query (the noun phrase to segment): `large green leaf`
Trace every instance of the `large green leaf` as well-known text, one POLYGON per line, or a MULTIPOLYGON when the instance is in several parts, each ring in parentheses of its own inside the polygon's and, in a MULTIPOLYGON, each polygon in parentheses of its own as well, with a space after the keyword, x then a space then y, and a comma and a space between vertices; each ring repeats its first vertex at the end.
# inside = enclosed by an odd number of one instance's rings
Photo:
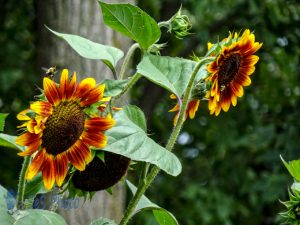
MULTIPOLYGON (((194 69, 197 64, 197 62, 190 60, 175 57, 159 56, 148 54, 146 53, 141 61, 137 67, 137 72, 147 78, 151 81, 157 84, 175 94, 180 98, 182 96, 186 89, 191 76, 194 69)), ((204 78, 208 75, 205 68, 205 63, 200 69, 197 74, 197 80, 204 78)))
POLYGON ((128 83, 130 80, 131 79, 121 80, 116 80, 106 79, 101 82, 103 84, 105 84, 105 90, 104 95, 107 96, 113 97, 116 96, 122 92, 124 88, 128 83))
POLYGON ((125 106, 124 111, 129 120, 133 122, 134 124, 143 129, 144 132, 148 131, 147 130, 147 125, 145 116, 143 112, 136 106, 131 105, 131 106, 126 107, 125 106))
POLYGON ((12 148, 20 151, 24 151, 25 148, 22 146, 20 146, 15 143, 17 136, 13 136, 1 133, 0 134, 0 146, 5 147, 12 148))
POLYGON ((109 219, 105 218, 99 218, 99 219, 92 221, 90 225, 117 225, 115 222, 109 219))
MULTIPOLYGON (((14 225, 15 220, 14 219, 7 211, 4 211, 0 210, 0 224, 3 225, 14 225)), ((23 223, 22 225, 24 225, 23 223)))
MULTIPOLYGON (((137 205, 135 209, 134 214, 144 210, 152 210, 157 222, 160 224, 158 225, 178 225, 178 223, 176 219, 173 215, 173 214, 167 211, 166 209, 162 208, 159 206, 150 201, 147 197, 143 195, 137 205)), ((131 182, 127 180, 127 184, 132 193, 135 194, 135 193, 137 189, 131 182)))
POLYGON ((8 115, 7 113, 0 113, 0 131, 3 131, 4 130, 5 120, 8 115))
POLYGON ((14 220, 11 215, 8 214, 7 210, 7 203, 8 193, 6 189, 0 185, 0 224, 3 225, 12 225, 14 222, 14 220))
POLYGON ((56 213, 50 211, 37 209, 28 209, 30 210, 18 211, 12 216, 14 217, 16 221, 15 221, 14 225, 67 225, 67 224, 63 218, 63 217, 56 213))
POLYGON ((104 23, 108 26, 117 31, 129 37, 139 43, 141 47, 147 50, 149 46, 150 46, 159 40, 161 34, 160 29, 157 24, 155 20, 142 10, 135 6, 128 4, 109 4, 99 1, 102 10, 104 23))
POLYGON ((176 176, 180 173, 182 168, 180 162, 176 156, 172 153, 161 146, 148 137, 145 131, 146 126, 144 116, 141 110, 136 107, 131 106, 127 106, 122 110, 116 113, 114 118, 116 121, 116 125, 112 128, 107 131, 106 134, 108 137, 108 144, 103 150, 111 152, 125 156, 132 159, 136 161, 142 161, 151 163, 157 166, 169 174, 176 176))
POLYGON ((282 161, 289 172, 293 178, 299 182, 300 180, 300 159, 298 160, 293 160, 287 163, 280 155, 282 161))
POLYGON ((3 187, 0 185, 0 210, 7 210, 7 206, 6 201, 8 194, 7 190, 3 187))
POLYGON ((88 59, 102 60, 107 66, 114 71, 114 67, 115 67, 120 58, 122 58, 124 54, 121 50, 111 46, 104 45, 97 43, 94 42, 82 37, 76 35, 61 33, 54 31, 48 28, 50 31, 59 37, 63 39, 81 56, 88 59))

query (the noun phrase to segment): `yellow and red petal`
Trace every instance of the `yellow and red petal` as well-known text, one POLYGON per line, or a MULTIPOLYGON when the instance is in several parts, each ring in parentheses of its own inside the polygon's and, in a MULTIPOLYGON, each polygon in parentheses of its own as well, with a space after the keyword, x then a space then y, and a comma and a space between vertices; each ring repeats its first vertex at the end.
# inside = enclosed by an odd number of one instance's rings
POLYGON ((75 168, 81 171, 83 171, 85 168, 86 164, 90 162, 92 158, 91 153, 87 145, 80 140, 79 140, 69 149, 68 154, 68 156, 69 160, 75 168))
POLYGON ((42 122, 40 122, 35 119, 30 119, 32 120, 28 121, 26 127, 27 125, 27 130, 31 133, 38 134, 42 132, 44 128, 44 126, 42 122))
POLYGON ((39 115, 44 116, 42 117, 47 117, 51 115, 52 113, 52 106, 49 102, 41 101, 35 101, 37 102, 33 102, 30 106, 30 107, 33 111, 39 115))
POLYGON ((16 138, 16 144, 23 146, 27 146, 32 142, 37 141, 35 140, 40 139, 40 135, 31 133, 29 132, 27 132, 21 135, 16 138))
POLYGON ((230 87, 234 94, 235 95, 238 97, 242 97, 244 93, 242 85, 236 84, 230 84, 230 87))
POLYGON ((227 112, 229 110, 231 103, 231 94, 229 90, 225 90, 227 91, 224 93, 222 97, 222 101, 220 101, 220 104, 223 110, 223 111, 227 112))
POLYGON ((27 127, 27 125, 29 121, 27 122, 26 122, 21 125, 17 126, 17 128, 27 127))
POLYGON ((66 69, 65 68, 62 72, 60 80, 59 90, 60 92, 61 99, 66 99, 67 93, 67 89, 69 85, 69 83, 68 70, 66 69))
POLYGON ((232 105, 235 106, 236 106, 237 102, 237 97, 234 95, 232 95, 231 100, 232 105))
POLYGON ((52 189, 53 185, 54 187, 55 179, 55 171, 54 156, 50 154, 45 153, 45 157, 42 169, 42 173, 43 181, 45 188, 48 190, 52 189))
POLYGON ((80 82, 77 87, 76 91, 74 95, 74 97, 79 98, 85 99, 89 94, 90 91, 95 88, 96 84, 96 82, 94 78, 86 78, 80 82))
POLYGON ((37 151, 40 147, 42 143, 42 140, 39 138, 31 142, 28 146, 25 151, 18 153, 19 156, 27 156, 31 155, 37 151))
POLYGON ((62 185, 65 178, 67 174, 68 168, 68 157, 66 152, 63 152, 63 153, 56 155, 55 160, 54 158, 55 172, 55 178, 56 182, 59 187, 62 185))
POLYGON ((168 111, 171 112, 179 111, 179 104, 177 103, 173 108, 168 111))
POLYGON ((90 146, 93 146, 97 148, 102 148, 106 146, 107 141, 107 137, 101 132, 96 133, 94 132, 84 131, 81 136, 84 143, 90 146))
POLYGON ((58 104, 60 99, 59 90, 55 82, 50 79, 47 77, 46 76, 43 80, 43 84, 45 95, 47 99, 51 104, 56 105, 58 104))
POLYGON ((24 121, 32 119, 27 115, 27 112, 31 109, 26 109, 22 111, 17 115, 17 119, 23 121, 24 119, 24 121))
POLYGON ((189 118, 192 119, 195 117, 195 113, 197 112, 200 102, 201 101, 197 99, 195 100, 191 100, 188 105, 187 111, 188 111, 189 118))
POLYGON ((71 80, 67 86, 66 93, 66 98, 68 99, 72 99, 76 91, 77 86, 76 83, 76 72, 74 72, 71 80))
POLYGON ((46 153, 44 149, 40 151, 39 151, 34 158, 31 163, 26 172, 25 178, 29 180, 33 178, 41 169, 42 166, 44 162, 46 157, 46 153))
POLYGON ((87 106, 92 105, 92 104, 97 102, 101 99, 102 99, 104 93, 105 85, 106 84, 102 84, 98 86, 90 91, 88 95, 83 99, 81 99, 80 105, 83 106, 87 106))
POLYGON ((93 132, 95 131, 96 133, 107 130, 114 126, 115 122, 115 120, 111 118, 106 117, 93 117, 95 118, 86 119, 85 122, 85 127, 89 132, 93 132))

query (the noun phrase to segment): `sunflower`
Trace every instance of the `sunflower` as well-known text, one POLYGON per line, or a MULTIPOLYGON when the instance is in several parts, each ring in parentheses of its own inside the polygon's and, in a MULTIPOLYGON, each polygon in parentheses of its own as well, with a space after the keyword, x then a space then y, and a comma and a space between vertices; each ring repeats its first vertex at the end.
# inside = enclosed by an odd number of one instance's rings
POLYGON ((19 153, 20 156, 34 156, 32 161, 26 172, 26 179, 31 179, 41 170, 43 179, 44 185, 48 190, 52 188, 55 182, 59 186, 61 186, 67 174, 69 162, 79 171, 83 171, 92 158, 90 147, 102 148, 106 145, 107 137, 102 133, 113 126, 115 121, 109 117, 101 117, 93 113, 92 115, 85 109, 96 103, 103 101, 103 97, 105 85, 96 85, 94 78, 87 78, 76 84, 76 72, 69 81, 68 70, 64 69, 62 72, 59 85, 47 77, 43 78, 44 98, 34 102, 30 105, 30 109, 25 110, 19 113, 17 118, 25 123, 19 127, 25 128, 25 132, 17 138, 16 143, 22 146, 27 146, 24 152, 19 153))
MULTIPOLYGON (((191 118, 192 120, 195 116, 196 111, 197 112, 200 102, 200 100, 198 99, 190 99, 184 115, 184 122, 189 115, 190 120, 191 118)), ((180 108, 179 103, 177 103, 173 108, 168 111, 171 112, 177 112, 177 113, 174 118, 173 122, 174 126, 176 125, 178 120, 180 108)), ((172 94, 170 96, 171 99, 177 99, 176 95, 172 94)))
POLYGON ((93 160, 87 165, 85 171, 75 171, 74 175, 73 175, 71 180, 75 188, 85 191, 96 191, 103 190, 109 188, 118 182, 126 173, 130 163, 130 159, 126 157, 116 154, 108 152, 104 152, 104 156, 103 159, 99 159, 96 155, 93 160))
MULTIPOLYGON (((262 43, 255 42, 255 37, 253 33, 250 33, 250 29, 246 29, 240 38, 236 32, 232 38, 231 32, 228 38, 224 39, 221 44, 221 54, 212 53, 212 55, 216 55, 217 57, 215 61, 208 65, 207 69, 210 74, 206 80, 212 84, 210 91, 208 93, 210 114, 214 114, 218 116, 221 110, 227 112, 231 104, 236 107, 237 101, 237 97, 242 97, 244 93, 243 86, 249 86, 251 83, 250 75, 255 71, 255 65, 258 61, 259 57, 253 54, 261 48, 262 43)), ((209 49, 213 47, 213 44, 209 43, 208 45, 209 49)))

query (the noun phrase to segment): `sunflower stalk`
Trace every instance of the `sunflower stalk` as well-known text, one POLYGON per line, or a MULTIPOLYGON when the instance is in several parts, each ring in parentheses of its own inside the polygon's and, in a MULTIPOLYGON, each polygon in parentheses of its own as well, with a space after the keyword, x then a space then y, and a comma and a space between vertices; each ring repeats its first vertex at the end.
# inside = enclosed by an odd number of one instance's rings
POLYGON ((123 62, 120 72, 120 80, 124 79, 125 74, 128 69, 129 66, 132 59, 133 55, 136 50, 136 49, 140 49, 140 47, 138 43, 136 43, 132 45, 127 52, 127 53, 123 62))
MULTIPOLYGON (((141 75, 138 73, 137 73, 133 75, 129 82, 124 88, 120 94, 119 94, 115 97, 114 98, 115 100, 121 98, 127 91, 131 89, 136 82, 141 78, 141 75)), ((113 106, 113 103, 112 104, 113 106)))
MULTIPOLYGON (((190 79, 183 99, 182 106, 180 110, 178 121, 176 125, 173 129, 165 149, 169 150, 167 151, 172 151, 176 141, 184 123, 184 117, 185 111, 187 107, 189 98, 190 97, 193 86, 194 81, 198 72, 202 65, 206 63, 212 59, 212 57, 208 57, 210 58, 204 58, 200 61, 199 61, 194 69, 190 79)), ((140 179, 139 182, 137 190, 135 194, 129 204, 121 221, 118 225, 126 225, 130 219, 133 215, 133 213, 140 199, 151 184, 160 171, 160 168, 156 166, 153 166, 146 178, 146 180, 140 179)))
POLYGON ((20 174, 19 179, 18 187, 17 198, 17 203, 16 208, 20 210, 23 209, 24 203, 24 195, 26 188, 26 184, 25 175, 30 162, 30 158, 28 155, 26 158, 25 156, 23 163, 20 174))

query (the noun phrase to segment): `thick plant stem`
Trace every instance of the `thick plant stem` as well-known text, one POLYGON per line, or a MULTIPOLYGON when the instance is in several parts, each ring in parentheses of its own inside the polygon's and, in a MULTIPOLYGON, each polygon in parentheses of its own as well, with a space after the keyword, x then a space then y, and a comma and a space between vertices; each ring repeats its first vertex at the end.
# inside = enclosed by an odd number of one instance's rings
MULTIPOLYGON (((174 128, 167 143, 166 148, 168 151, 172 151, 178 136, 180 132, 184 122, 184 116, 185 112, 192 89, 195 78, 201 66, 209 60, 211 60, 209 58, 205 58, 198 62, 198 63, 194 69, 190 79, 184 96, 182 105, 176 126, 174 128)), ((151 170, 146 179, 147 180, 140 180, 137 191, 136 192, 129 204, 123 218, 122 219, 119 225, 126 225, 132 216, 135 209, 140 199, 145 192, 153 181, 161 169, 155 165, 151 170)))
POLYGON ((22 167, 20 174, 18 186, 17 201, 17 209, 23 209, 24 203, 24 195, 26 186, 25 175, 30 162, 30 156, 26 156, 24 159, 22 167))
POLYGON ((117 99, 119 98, 124 94, 130 89, 131 89, 132 86, 138 81, 141 76, 140 74, 136 73, 136 75, 135 73, 129 82, 124 88, 120 94, 114 97, 116 98, 113 99, 117 99))
POLYGON ((132 45, 129 49, 127 53, 121 68, 120 74, 120 78, 121 80, 124 79, 124 78, 126 71, 127 70, 133 55, 136 49, 140 48, 138 43, 136 43, 132 45))

